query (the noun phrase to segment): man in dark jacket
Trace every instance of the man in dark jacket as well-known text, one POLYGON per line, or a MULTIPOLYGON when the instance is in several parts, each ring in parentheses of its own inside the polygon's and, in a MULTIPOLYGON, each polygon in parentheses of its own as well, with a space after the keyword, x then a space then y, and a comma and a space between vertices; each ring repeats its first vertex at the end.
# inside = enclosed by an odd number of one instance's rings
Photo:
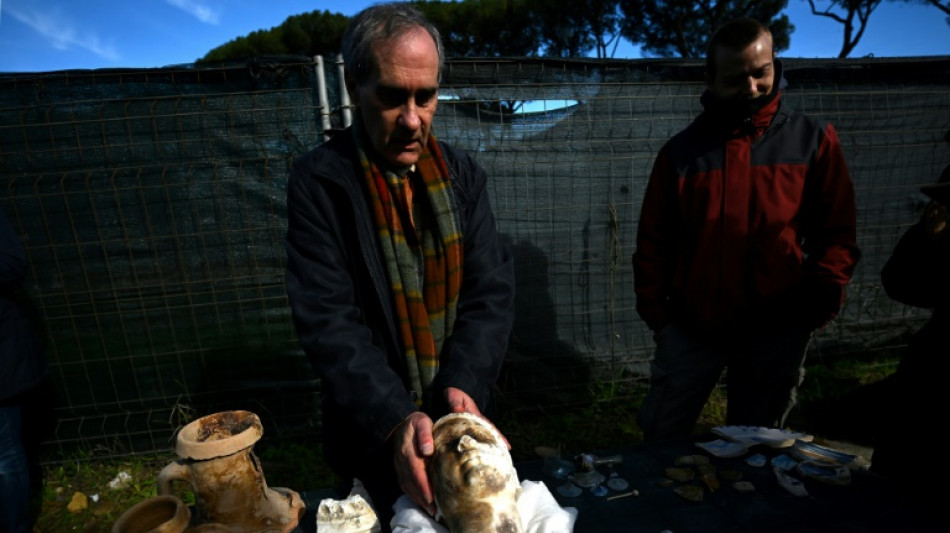
POLYGON ((644 197, 633 261, 637 310, 656 337, 657 347, 651 366, 651 387, 637 418, 647 440, 688 436, 722 372, 727 369, 727 424, 782 427, 803 377, 803 364, 811 333, 836 315, 858 258, 854 190, 835 129, 787 108, 782 101, 783 77, 781 64, 775 57, 770 31, 758 21, 744 17, 722 27, 710 40, 707 58, 707 89, 700 99, 705 111, 689 126, 666 143, 657 156, 644 197))
POLYGON ((943 171, 938 183, 921 188, 931 199, 919 220, 903 234, 881 272, 882 285, 891 299, 909 306, 932 309, 932 314, 928 322, 910 338, 908 345, 901 356, 897 371, 887 379, 889 396, 884 401, 883 423, 876 441, 871 463, 871 470, 892 479, 903 494, 931 507, 934 512, 941 508, 938 491, 930 490, 933 470, 920 467, 918 434, 933 426, 935 415, 949 405, 946 393, 946 382, 950 364, 950 225, 950 164, 943 171))
POLYGON ((358 478, 368 490, 384 528, 388 528, 393 503, 402 490, 423 508, 434 514, 433 498, 423 463, 432 452, 432 420, 449 412, 487 413, 513 322, 513 262, 499 240, 487 194, 485 173, 469 156, 435 139, 431 131, 444 59, 439 32, 410 5, 397 3, 372 6, 354 17, 342 43, 346 85, 357 111, 354 125, 295 162, 288 184, 287 289, 299 338, 321 381, 324 449, 328 463, 345 482, 358 478))

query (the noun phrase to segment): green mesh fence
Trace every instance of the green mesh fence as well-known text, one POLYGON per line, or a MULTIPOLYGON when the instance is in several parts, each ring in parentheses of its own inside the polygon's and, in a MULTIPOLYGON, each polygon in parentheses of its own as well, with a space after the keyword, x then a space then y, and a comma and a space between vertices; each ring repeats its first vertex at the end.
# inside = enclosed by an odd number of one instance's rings
MULTIPOLYGON (((289 162, 324 140, 324 118, 335 131, 345 126, 336 64, 328 60, 322 77, 311 60, 281 58, 238 65, 0 75, 0 168, 6 184, 0 206, 22 237, 32 269, 26 287, 42 319, 51 366, 50 429, 42 457, 51 462, 78 449, 108 457, 169 449, 176 429, 194 417, 225 409, 249 409, 259 414, 270 438, 319 434, 319 385, 297 343, 283 286, 286 176, 289 162), (325 78, 329 107, 321 107, 319 78, 325 78)), ((688 124, 699 111, 703 64, 689 60, 532 60, 522 58, 449 61, 434 129, 438 136, 471 152, 490 174, 490 193, 500 230, 516 256, 517 319, 499 393, 513 402, 541 406, 583 404, 595 384, 643 381, 653 349, 651 334, 635 313, 631 262, 640 204, 654 155, 666 139, 688 124)), ((889 301, 877 277, 893 246, 925 202, 918 186, 934 181, 950 159, 950 57, 890 59, 785 60, 790 105, 836 123, 858 192, 860 263, 840 316, 817 337, 811 352, 822 356, 892 347, 927 318, 928 313, 889 301)))

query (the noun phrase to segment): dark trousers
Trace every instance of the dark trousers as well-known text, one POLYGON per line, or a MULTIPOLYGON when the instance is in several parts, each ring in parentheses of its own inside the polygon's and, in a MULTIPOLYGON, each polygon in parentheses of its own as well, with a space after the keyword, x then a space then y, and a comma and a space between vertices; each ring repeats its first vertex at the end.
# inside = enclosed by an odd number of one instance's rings
POLYGON ((30 468, 23 442, 22 419, 22 409, 20 405, 0 406, 0 533, 27 533, 30 529, 30 468))
POLYGON ((693 334, 677 324, 670 324, 656 334, 657 347, 651 366, 650 389, 638 414, 638 421, 646 440, 659 440, 689 436, 712 391, 725 371, 727 392, 727 425, 745 425, 781 428, 796 399, 796 392, 804 377, 803 365, 812 333, 794 325, 772 331, 751 331, 735 338, 712 342, 693 334))

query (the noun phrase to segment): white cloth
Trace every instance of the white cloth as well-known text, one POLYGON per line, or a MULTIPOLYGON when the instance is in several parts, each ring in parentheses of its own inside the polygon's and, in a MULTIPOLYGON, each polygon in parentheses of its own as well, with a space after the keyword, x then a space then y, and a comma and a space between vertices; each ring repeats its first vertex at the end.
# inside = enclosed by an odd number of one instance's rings
MULTIPOLYGON (((523 527, 524 533, 572 533, 578 510, 572 507, 561 507, 543 482, 521 481, 522 492, 516 503, 523 527)), ((392 533, 449 533, 448 530, 411 501, 408 496, 402 495, 394 505, 395 515, 391 521, 392 533)))

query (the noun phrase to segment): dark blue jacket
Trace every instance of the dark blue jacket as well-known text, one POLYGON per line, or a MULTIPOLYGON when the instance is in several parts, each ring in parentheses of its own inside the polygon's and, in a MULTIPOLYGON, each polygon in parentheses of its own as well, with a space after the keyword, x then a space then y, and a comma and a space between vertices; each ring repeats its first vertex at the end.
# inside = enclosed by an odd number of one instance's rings
POLYGON ((47 366, 43 350, 33 324, 18 294, 21 290, 20 286, 27 273, 27 263, 26 256, 18 237, 8 220, 0 213, 0 403, 8 401, 36 387, 46 375, 47 366))
MULTIPOLYGON (((375 224, 364 195, 364 180, 352 134, 348 129, 296 161, 288 181, 287 290, 298 337, 321 381, 323 430, 327 460, 336 471, 349 471, 347 465, 377 451, 395 427, 417 408, 409 391, 405 358, 399 341, 387 272, 379 249, 375 224)), ((486 409, 506 351, 513 320, 514 278, 512 257, 499 241, 486 189, 487 178, 483 170, 467 155, 441 142, 450 173, 464 240, 463 278, 454 333, 443 346, 439 372, 431 388, 437 397, 445 387, 455 387, 469 394, 482 410, 486 409)), ((433 418, 441 414, 437 406, 422 405, 433 418)))
MULTIPOLYGON (((906 351, 900 361, 900 372, 912 372, 927 379, 938 381, 946 378, 946 372, 950 367, 947 355, 950 342, 950 228, 936 235, 926 231, 927 222, 922 218, 902 235, 882 270, 881 279, 883 287, 890 298, 906 305, 934 310, 930 320, 911 337, 906 351)), ((950 166, 944 174, 950 176, 950 166)))

